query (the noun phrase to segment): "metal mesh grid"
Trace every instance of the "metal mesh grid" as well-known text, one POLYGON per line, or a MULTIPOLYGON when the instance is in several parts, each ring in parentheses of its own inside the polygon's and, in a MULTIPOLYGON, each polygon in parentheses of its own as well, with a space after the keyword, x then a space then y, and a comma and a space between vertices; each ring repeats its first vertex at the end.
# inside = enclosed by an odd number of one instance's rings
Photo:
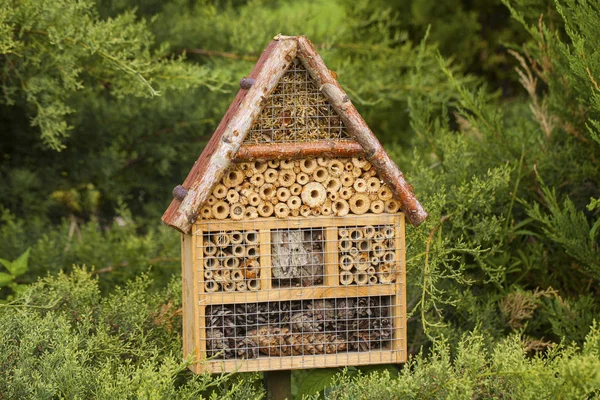
POLYGON ((340 139, 349 139, 349 136, 340 118, 325 97, 319 90, 307 71, 297 58, 283 76, 272 94, 265 98, 262 111, 250 130, 246 138, 245 143, 288 142, 340 139))

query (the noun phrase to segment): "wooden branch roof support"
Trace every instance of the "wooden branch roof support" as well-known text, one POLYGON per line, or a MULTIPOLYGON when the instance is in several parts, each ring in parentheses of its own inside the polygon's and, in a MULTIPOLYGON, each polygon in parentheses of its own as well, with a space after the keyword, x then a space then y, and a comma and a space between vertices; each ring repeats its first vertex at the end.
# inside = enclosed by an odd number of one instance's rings
POLYGON ((188 192, 182 198, 177 194, 161 219, 167 224, 187 234, 197 217, 197 212, 232 161, 257 159, 307 157, 318 155, 346 157, 362 154, 369 160, 402 203, 402 210, 413 225, 419 225, 428 215, 417 199, 402 173, 390 158, 317 53, 309 40, 302 36, 278 36, 267 47, 244 83, 240 82, 241 88, 207 145, 182 185, 188 192), (285 144, 274 144, 242 145, 244 140, 254 121, 262 109, 263 100, 273 92, 280 79, 290 66, 295 57, 299 59, 319 86, 321 91, 341 118, 354 141, 337 141, 285 144))

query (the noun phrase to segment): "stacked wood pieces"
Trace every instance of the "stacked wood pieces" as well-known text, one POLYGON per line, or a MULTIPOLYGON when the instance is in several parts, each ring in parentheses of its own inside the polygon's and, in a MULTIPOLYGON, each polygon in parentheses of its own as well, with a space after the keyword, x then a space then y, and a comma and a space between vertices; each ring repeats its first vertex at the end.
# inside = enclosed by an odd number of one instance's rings
POLYGON ((207 355, 222 359, 255 358, 261 356, 290 356, 339 353, 353 351, 368 351, 373 349, 386 348, 390 345, 392 336, 391 297, 362 297, 358 298, 328 299, 210 306, 206 308, 207 343, 207 355))
POLYGON ((359 285, 378 284, 389 284, 395 282, 398 271, 399 261, 396 256, 396 237, 394 227, 390 225, 383 225, 379 226, 366 226, 344 227, 338 228, 339 272, 339 283, 345 286, 353 284, 359 285))
POLYGON ((332 216, 338 216, 387 213, 392 214, 399 211, 401 204, 393 196, 389 187, 381 181, 372 165, 363 158, 309 159, 256 161, 232 164, 199 211, 202 219, 215 219, 250 220, 262 217, 276 217, 284 219, 289 217, 332 216))
POLYGON ((312 228, 310 229, 282 229, 271 231, 272 267, 271 269, 274 285, 279 287, 302 286, 311 286, 323 284, 324 264, 324 237, 323 228, 312 228))
POLYGON ((203 244, 202 248, 203 256, 204 291, 208 293, 215 292, 255 291, 260 289, 259 274, 259 235, 257 231, 230 231, 206 233, 203 237, 203 244))
POLYGON ((349 136, 340 118, 330 105, 299 60, 295 59, 291 67, 283 76, 272 94, 264 98, 263 108, 244 141, 248 143, 292 142, 339 139, 347 139, 349 136))

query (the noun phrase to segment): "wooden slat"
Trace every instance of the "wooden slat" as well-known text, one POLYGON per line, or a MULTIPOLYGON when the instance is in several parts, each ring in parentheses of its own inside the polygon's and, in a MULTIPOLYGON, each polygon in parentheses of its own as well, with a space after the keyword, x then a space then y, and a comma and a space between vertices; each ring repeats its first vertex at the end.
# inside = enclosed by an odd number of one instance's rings
POLYGON ((195 332, 196 304, 194 300, 197 292, 194 285, 194 262, 192 252, 192 235, 181 234, 182 279, 183 325, 183 354, 184 358, 191 354, 195 354, 195 345, 196 347, 195 332))
POLYGON ((206 231, 225 231, 255 229, 298 229, 316 227, 340 226, 353 225, 376 225, 393 224, 399 214, 366 214, 364 215, 353 215, 350 217, 327 217, 323 216, 306 218, 304 217, 293 217, 282 219, 274 217, 270 218, 259 218, 252 220, 239 221, 223 220, 208 220, 202 221, 195 225, 193 230, 194 234, 199 230, 206 231))
POLYGON ((345 158, 356 157, 364 155, 363 149, 356 141, 350 140, 321 140, 321 141, 286 143, 271 143, 249 144, 242 144, 235 157, 235 162, 250 161, 259 159, 263 160, 323 157, 331 157, 329 158, 341 157, 345 158))
MULTIPOLYGON (((197 361, 206 354, 206 335, 204 311, 205 307, 199 304, 199 300, 204 290, 203 256, 203 235, 194 235, 192 238, 192 252, 193 260, 197 260, 198 264, 193 267, 194 277, 195 295, 194 299, 195 317, 194 331, 195 341, 195 357, 197 361)), ((195 370, 198 374, 200 371, 200 364, 195 364, 195 370)))
POLYGON ((205 297, 203 303, 208 304, 230 304, 249 303, 271 301, 281 301, 331 298, 356 297, 394 295, 396 292, 396 284, 391 284, 383 285, 373 285, 355 286, 355 285, 335 287, 315 286, 307 287, 274 289, 251 292, 230 292, 232 293, 219 292, 205 297))
POLYGON ((399 328, 402 329, 400 336, 401 342, 401 347, 398 362, 405 362, 408 360, 407 347, 407 309, 406 286, 407 286, 406 279, 406 258, 405 235, 405 218, 404 214, 399 215, 400 221, 400 234, 401 242, 400 240, 402 263, 402 268, 400 280, 400 307, 399 311, 400 315, 399 328))
POLYGON ((271 262, 271 235, 270 230, 266 229, 259 230, 259 242, 260 264, 260 291, 270 290, 272 285, 271 262))
POLYGON ((396 362, 395 352, 388 350, 378 350, 374 351, 361 353, 355 352, 321 355, 310 355, 283 357, 267 357, 248 360, 234 360, 212 361, 206 363, 206 369, 214 373, 233 371, 241 372, 254 371, 284 370, 291 369, 303 369, 346 366, 353 366, 379 364, 388 364, 396 362))
POLYGON ((325 239, 324 270, 324 278, 323 285, 330 287, 339 286, 339 266, 337 242, 338 236, 338 231, 337 227, 327 227, 325 230, 325 239))

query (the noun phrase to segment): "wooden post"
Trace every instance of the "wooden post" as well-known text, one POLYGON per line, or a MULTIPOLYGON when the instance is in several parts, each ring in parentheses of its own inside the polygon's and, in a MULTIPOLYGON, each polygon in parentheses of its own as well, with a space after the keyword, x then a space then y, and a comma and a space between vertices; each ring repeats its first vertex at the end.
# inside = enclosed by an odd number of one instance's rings
POLYGON ((291 370, 281 370, 279 371, 264 372, 264 379, 267 392, 267 400, 292 400, 291 389, 291 370))

